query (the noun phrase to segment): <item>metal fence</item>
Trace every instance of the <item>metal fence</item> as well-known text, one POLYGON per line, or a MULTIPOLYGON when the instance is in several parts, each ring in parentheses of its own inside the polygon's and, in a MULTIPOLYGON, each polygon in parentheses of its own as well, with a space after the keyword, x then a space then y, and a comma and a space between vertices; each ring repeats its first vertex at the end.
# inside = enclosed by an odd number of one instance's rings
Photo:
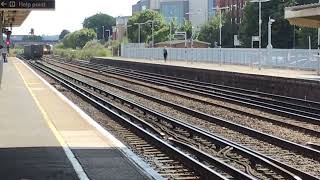
MULTIPOLYGON (((317 55, 319 51, 318 50, 300 49, 265 49, 235 48, 210 48, 206 49, 196 48, 168 48, 168 59, 176 61, 196 62, 203 63, 228 64, 236 65, 257 66, 265 67, 288 68, 292 69, 313 70, 318 70, 319 63, 317 55)), ((145 59, 156 60, 163 59, 163 48, 128 48, 122 45, 122 51, 121 56, 128 58, 145 59)))

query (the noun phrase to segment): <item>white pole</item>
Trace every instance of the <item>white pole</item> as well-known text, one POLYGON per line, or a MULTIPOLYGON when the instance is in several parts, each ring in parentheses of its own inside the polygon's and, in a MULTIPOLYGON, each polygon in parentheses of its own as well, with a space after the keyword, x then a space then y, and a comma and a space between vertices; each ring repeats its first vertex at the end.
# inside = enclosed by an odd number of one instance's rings
POLYGON ((105 28, 106 27, 102 26, 103 30, 102 37, 103 35, 103 42, 105 39, 105 28))
POLYGON ((154 49, 154 21, 152 21, 152 46, 154 49))
POLYGON ((219 28, 220 32, 219 33, 219 40, 220 42, 219 43, 221 48, 222 44, 222 14, 221 9, 219 9, 220 13, 220 17, 219 28))
POLYGON ((311 36, 308 37, 309 45, 309 50, 311 50, 311 36))
POLYGON ((169 36, 170 40, 170 49, 172 45, 172 29, 171 25, 172 26, 170 21, 170 28, 169 26, 170 30, 169 29, 170 33, 170 38, 169 36))
POLYGON ((261 29, 262 21, 261 17, 262 19, 261 14, 261 8, 262 4, 260 0, 259 2, 259 71, 261 68, 261 39, 262 41, 261 33, 261 29))
POLYGON ((138 41, 140 45, 141 43, 141 33, 140 35, 141 31, 140 33, 141 29, 141 24, 138 24, 138 32, 139 30, 138 37, 138 41))
POLYGON ((125 29, 126 27, 125 31, 127 32, 125 32, 127 40, 128 38, 128 25, 125 25, 125 29))
POLYGON ((185 47, 187 47, 187 33, 185 31, 185 47))
POLYGON ((156 22, 152 21, 152 47, 154 48, 155 43, 154 32, 155 28, 154 30, 154 23, 156 22))
POLYGON ((267 48, 270 49, 272 49, 273 48, 272 43, 272 23, 276 21, 275 20, 270 18, 269 16, 268 29, 268 44, 267 48))
POLYGON ((219 30, 220 30, 219 33, 219 40, 220 42, 219 43, 220 47, 219 45, 220 49, 220 54, 219 52, 220 59, 219 57, 220 61, 220 66, 222 66, 222 50, 221 52, 222 44, 222 12, 220 7, 219 12, 220 10, 220 15, 219 30))

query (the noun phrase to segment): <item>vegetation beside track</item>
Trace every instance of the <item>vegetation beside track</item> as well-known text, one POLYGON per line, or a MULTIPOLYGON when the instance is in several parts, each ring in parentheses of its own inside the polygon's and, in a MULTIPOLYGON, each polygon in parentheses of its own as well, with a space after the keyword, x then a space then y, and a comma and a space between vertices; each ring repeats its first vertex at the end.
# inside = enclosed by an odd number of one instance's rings
POLYGON ((105 46, 98 42, 93 40, 86 43, 86 45, 81 49, 76 49, 66 48, 61 44, 56 45, 53 49, 53 53, 56 55, 59 55, 68 59, 76 59, 87 60, 95 56, 103 57, 112 56, 111 50, 105 47, 105 46))
POLYGON ((10 48, 9 55, 9 57, 14 57, 18 55, 19 54, 23 54, 24 50, 23 46, 17 46, 13 48, 10 48))

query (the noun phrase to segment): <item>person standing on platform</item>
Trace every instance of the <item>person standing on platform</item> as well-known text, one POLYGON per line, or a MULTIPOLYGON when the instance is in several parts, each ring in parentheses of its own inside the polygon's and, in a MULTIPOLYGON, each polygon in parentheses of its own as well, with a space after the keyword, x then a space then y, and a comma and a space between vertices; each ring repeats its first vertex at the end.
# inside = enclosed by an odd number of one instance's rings
POLYGON ((2 56, 4 63, 5 63, 9 62, 7 60, 7 53, 8 51, 6 50, 8 49, 2 46, 0 46, 1 50, 2 56))
POLYGON ((168 52, 166 48, 166 45, 163 50, 163 54, 165 62, 167 61, 168 52))

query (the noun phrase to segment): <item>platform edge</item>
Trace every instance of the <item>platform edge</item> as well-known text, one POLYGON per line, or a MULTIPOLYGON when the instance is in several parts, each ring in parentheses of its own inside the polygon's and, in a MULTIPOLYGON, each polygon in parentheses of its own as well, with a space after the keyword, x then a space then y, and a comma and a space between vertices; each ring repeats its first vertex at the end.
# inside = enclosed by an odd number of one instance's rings
MULTIPOLYGON (((144 161, 126 146, 116 138, 108 131, 95 121, 87 114, 60 92, 56 89, 44 79, 36 72, 21 60, 22 59, 16 58, 21 61, 24 66, 25 66, 34 74, 47 86, 57 95, 65 102, 69 105, 84 119, 105 137, 111 140, 111 141, 120 151, 126 157, 142 172, 146 174, 149 177, 153 179, 165 179, 160 175, 144 161)), ((80 167, 82 170, 81 164, 76 160, 79 164, 74 165, 75 170, 80 167)), ((70 148, 68 148, 73 157, 71 155, 71 158, 75 158, 70 148)), ((68 157, 71 162, 73 161, 68 157)), ((67 152, 66 153, 68 156, 67 152)))

